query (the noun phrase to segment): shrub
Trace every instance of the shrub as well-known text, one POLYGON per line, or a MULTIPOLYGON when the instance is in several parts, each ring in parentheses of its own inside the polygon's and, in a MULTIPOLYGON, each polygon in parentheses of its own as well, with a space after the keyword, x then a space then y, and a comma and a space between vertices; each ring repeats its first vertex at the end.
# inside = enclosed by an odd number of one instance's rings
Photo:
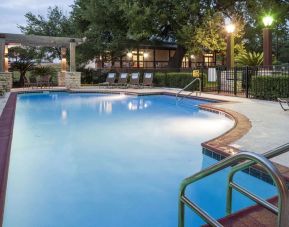
MULTIPOLYGON (((192 73, 182 72, 170 72, 166 73, 155 73, 154 78, 154 86, 161 87, 166 87, 183 88, 193 80, 192 73)), ((199 87, 198 83, 194 83, 188 90, 195 90, 199 87)))
POLYGON ((51 82, 52 80, 53 84, 57 84, 57 71, 54 67, 50 66, 37 66, 32 70, 30 75, 29 78, 33 80, 34 79, 36 79, 36 77, 42 77, 48 75, 52 76, 51 77, 51 82))
POLYGON ((257 66, 262 64, 264 56, 263 57, 263 53, 251 52, 247 52, 236 58, 236 61, 239 65, 244 66, 257 66))
POLYGON ((106 78, 107 72, 102 72, 101 70, 97 70, 91 69, 79 68, 81 69, 77 69, 81 72, 81 84, 95 84, 102 83, 106 81, 106 78))
POLYGON ((273 76, 256 76, 252 77, 250 92, 251 93, 249 94, 255 98, 269 100, 275 100, 279 97, 289 97, 289 76, 279 75, 275 75, 273 76))

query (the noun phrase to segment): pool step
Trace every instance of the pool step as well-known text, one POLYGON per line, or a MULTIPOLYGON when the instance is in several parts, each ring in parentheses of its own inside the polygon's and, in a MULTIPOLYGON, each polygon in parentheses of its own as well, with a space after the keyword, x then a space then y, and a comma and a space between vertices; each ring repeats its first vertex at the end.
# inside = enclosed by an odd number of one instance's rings
MULTIPOLYGON (((225 217, 218 220, 224 227, 252 227, 250 226, 257 227, 277 227, 277 216, 272 213, 263 207, 259 205, 255 205, 244 209, 225 217)), ((278 197, 275 197, 268 200, 271 204, 276 205, 277 205, 278 201, 278 197)), ((203 227, 209 227, 209 225, 203 225, 203 227)))

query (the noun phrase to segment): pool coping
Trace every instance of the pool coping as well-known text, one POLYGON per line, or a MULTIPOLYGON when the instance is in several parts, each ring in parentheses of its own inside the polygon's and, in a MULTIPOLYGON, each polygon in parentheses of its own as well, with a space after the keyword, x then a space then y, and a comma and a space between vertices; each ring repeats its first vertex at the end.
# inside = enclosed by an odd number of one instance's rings
MULTIPOLYGON (((97 90, 84 90, 86 89, 79 90, 59 89, 55 90, 51 89, 43 89, 39 90, 27 90, 11 92, 6 104, 0 117, 0 185, 1 189, 0 200, 0 227, 3 223, 5 200, 9 165, 14 123, 14 119, 16 108, 17 95, 25 93, 57 92, 82 93, 94 93, 117 94, 134 95, 138 96, 161 95, 175 96, 176 94, 174 91, 170 92, 169 91, 146 93, 141 93, 129 91, 122 91, 124 92, 109 90, 111 91, 97 90)), ((197 96, 190 96, 186 98, 216 102, 203 104, 199 106, 201 110, 212 112, 217 114, 221 114, 228 118, 234 120, 234 126, 230 129, 217 137, 202 143, 201 146, 224 157, 226 157, 242 151, 229 145, 244 136, 252 127, 250 120, 244 115, 234 111, 225 108, 217 107, 216 105, 227 103, 234 103, 236 102, 201 97, 197 96)), ((289 168, 281 165, 274 162, 274 163, 288 182, 289 180, 289 168)), ((259 171, 263 172, 260 167, 256 166, 259 171)), ((185 95, 180 95, 181 97, 185 97, 185 95)))
POLYGON ((16 109, 17 93, 11 93, 7 101, 2 113, 0 117, 0 188, 1 192, 0 197, 0 226, 4 225, 3 224, 3 220, 5 201, 6 192, 7 184, 8 174, 10 159, 11 146, 13 133, 14 121, 15 111, 16 109))

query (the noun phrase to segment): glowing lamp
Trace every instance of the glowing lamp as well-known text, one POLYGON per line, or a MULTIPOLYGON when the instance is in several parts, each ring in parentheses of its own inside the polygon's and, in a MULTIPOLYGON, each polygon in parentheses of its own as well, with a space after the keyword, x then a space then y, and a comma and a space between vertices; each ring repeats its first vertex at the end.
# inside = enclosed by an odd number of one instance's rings
POLYGON ((226 26, 226 30, 229 34, 234 32, 235 30, 235 25, 233 24, 229 24, 226 26))
POLYGON ((263 19, 263 23, 265 27, 268 27, 272 25, 273 21, 273 17, 271 16, 265 16, 263 19))
POLYGON ((133 55, 132 52, 128 52, 127 55, 128 58, 132 58, 133 55))

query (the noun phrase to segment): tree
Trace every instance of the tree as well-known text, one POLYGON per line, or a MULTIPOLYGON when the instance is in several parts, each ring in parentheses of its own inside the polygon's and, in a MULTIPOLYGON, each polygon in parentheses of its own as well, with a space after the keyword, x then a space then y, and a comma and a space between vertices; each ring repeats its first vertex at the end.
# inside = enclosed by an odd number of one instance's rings
POLYGON ((94 0, 96 1, 88 0, 77 0, 73 8, 72 16, 76 27, 81 36, 86 38, 86 42, 80 46, 78 52, 82 61, 85 62, 92 59, 96 56, 101 55, 104 57, 112 56, 112 58, 122 56, 125 49, 130 47, 131 43, 128 34, 128 23, 125 10, 121 6, 120 1, 112 0, 108 1, 94 0))
MULTIPOLYGON (((34 35, 51 36, 58 37, 75 36, 75 31, 74 27, 73 22, 69 16, 65 15, 63 11, 56 6, 54 7, 49 7, 47 11, 47 16, 45 17, 41 15, 35 15, 29 12, 25 14, 27 25, 23 26, 18 25, 22 33, 29 35, 34 35)), ((54 47, 53 48, 49 47, 40 48, 39 49, 47 60, 52 60, 56 58, 61 58, 61 52, 60 48, 54 47)))
POLYGON ((153 43, 163 41, 174 42, 178 45, 174 56, 170 60, 169 67, 180 67, 184 55, 186 51, 186 39, 187 35, 184 31, 190 32, 195 30, 195 28, 200 22, 206 11, 206 7, 211 7, 207 1, 199 1, 201 2, 182 0, 172 0, 168 1, 164 0, 150 0, 146 1, 138 0, 128 0, 124 1, 114 0, 107 1, 97 0, 78 0, 75 2, 73 15, 83 35, 87 38, 87 42, 83 46, 83 59, 87 60, 93 57, 97 54, 102 54, 109 53, 115 56, 122 55, 124 51, 132 46, 144 41, 153 43))
POLYGON ((24 86, 25 78, 26 73, 34 68, 35 64, 40 61, 41 58, 43 57, 41 52, 38 51, 34 48, 33 48, 13 47, 9 49, 9 54, 8 52, 9 57, 12 61, 11 65, 11 69, 15 71, 19 71, 20 73, 19 84, 20 86, 24 86))
POLYGON ((183 57, 186 52, 194 49, 203 50, 220 50, 224 49, 224 44, 222 28, 225 20, 238 21, 243 31, 236 38, 236 48, 240 53, 244 52, 244 46, 249 50, 259 50, 261 46, 262 17, 266 14, 275 12, 276 24, 278 23, 284 30, 288 29, 288 14, 289 6, 288 1, 276 0, 243 0, 239 1, 227 0, 202 0, 198 1, 178 0, 110 0, 105 1, 101 0, 76 0, 73 9, 73 18, 77 25, 79 34, 87 38, 87 42, 81 48, 83 49, 81 57, 84 61, 93 58, 97 55, 112 55, 112 58, 123 55, 126 49, 141 42, 148 42, 153 43, 162 41, 172 42, 176 43, 177 47, 175 54, 170 60, 169 67, 177 68, 181 66, 183 57))

